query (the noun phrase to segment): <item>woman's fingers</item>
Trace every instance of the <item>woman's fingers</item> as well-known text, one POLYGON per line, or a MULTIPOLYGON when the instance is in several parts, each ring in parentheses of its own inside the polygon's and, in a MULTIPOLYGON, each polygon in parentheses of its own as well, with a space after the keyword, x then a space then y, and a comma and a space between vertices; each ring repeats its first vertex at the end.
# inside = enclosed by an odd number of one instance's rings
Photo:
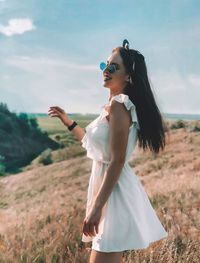
POLYGON ((60 115, 61 114, 58 110, 54 109, 53 110, 49 110, 49 114, 48 112, 49 115, 53 114, 57 114, 60 115))
POLYGON ((60 111, 55 108, 52 108, 47 111, 51 112, 49 111, 54 111, 58 112, 60 111))
POLYGON ((51 109, 55 109, 62 113, 64 113, 64 110, 61 108, 57 106, 53 106, 49 108, 51 109))
POLYGON ((55 110, 49 110, 48 115, 51 117, 60 117, 60 112, 58 112, 58 111, 54 109, 55 110))
POLYGON ((94 224, 90 223, 88 223, 84 221, 83 229, 83 233, 87 236, 90 235, 88 236, 92 236, 91 237, 96 235, 97 232, 98 234, 97 230, 95 234, 95 230, 94 232, 95 228, 94 224))
POLYGON ((89 235, 91 236, 95 236, 94 228, 94 224, 90 224, 89 227, 89 235))
POLYGON ((88 227, 86 223, 86 221, 84 221, 83 226, 83 232, 87 237, 88 235, 88 227))
POLYGON ((63 114, 64 112, 65 111, 61 108, 57 106, 56 105, 56 109, 62 112, 63 114))
POLYGON ((59 115, 57 114, 52 114, 54 115, 50 115, 50 117, 59 117, 59 115))
POLYGON ((95 227, 96 234, 98 234, 98 224, 95 224, 94 229, 95 227))

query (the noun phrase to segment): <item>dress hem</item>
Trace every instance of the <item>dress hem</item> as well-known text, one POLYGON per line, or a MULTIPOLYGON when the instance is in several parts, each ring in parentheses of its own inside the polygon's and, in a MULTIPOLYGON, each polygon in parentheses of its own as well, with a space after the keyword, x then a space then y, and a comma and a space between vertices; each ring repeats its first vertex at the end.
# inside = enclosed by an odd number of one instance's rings
MULTIPOLYGON (((128 247, 124 248, 120 248, 116 249, 117 248, 111 249, 113 248, 109 249, 97 248, 96 246, 92 244, 91 249, 93 249, 100 252, 120 252, 128 250, 136 250, 145 249, 149 247, 152 243, 157 242, 163 239, 168 237, 168 232, 166 235, 159 238, 155 239, 151 241, 149 241, 142 246, 138 247, 134 246, 134 245, 127 248, 128 247)), ((89 243, 93 241, 91 241, 82 241, 82 243, 89 243)))
MULTIPOLYGON (((168 237, 168 235, 165 236, 160 238, 152 241, 150 241, 145 245, 141 247, 137 247, 131 246, 129 248, 117 249, 102 249, 96 248, 96 247, 92 245, 91 249, 93 249, 100 252, 121 252, 129 250, 139 250, 148 248, 151 244, 152 246, 152 243, 157 242, 163 239, 168 237)), ((89 242, 91 242, 90 240, 89 242)))

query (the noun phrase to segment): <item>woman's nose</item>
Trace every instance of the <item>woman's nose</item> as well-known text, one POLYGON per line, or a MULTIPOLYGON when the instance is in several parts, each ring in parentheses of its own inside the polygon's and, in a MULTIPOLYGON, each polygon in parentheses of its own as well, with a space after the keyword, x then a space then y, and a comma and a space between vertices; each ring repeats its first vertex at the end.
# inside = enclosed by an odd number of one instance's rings
POLYGON ((103 71, 104 74, 106 72, 109 73, 108 66, 106 66, 106 67, 103 71))

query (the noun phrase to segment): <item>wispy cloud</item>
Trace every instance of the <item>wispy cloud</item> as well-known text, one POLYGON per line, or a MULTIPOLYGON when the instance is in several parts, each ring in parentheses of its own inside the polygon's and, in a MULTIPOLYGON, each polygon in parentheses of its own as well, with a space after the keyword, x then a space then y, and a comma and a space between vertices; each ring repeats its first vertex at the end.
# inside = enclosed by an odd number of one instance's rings
POLYGON ((43 56, 31 56, 21 55, 19 56, 13 56, 5 60, 7 65, 8 66, 12 66, 14 71, 17 70, 17 73, 12 75, 12 79, 7 79, 2 76, 2 87, 5 87, 4 93, 11 91, 14 93, 16 89, 23 97, 24 101, 30 101, 34 97, 34 103, 27 106, 24 102, 20 107, 29 107, 25 110, 28 112, 34 111, 39 112, 47 112, 48 107, 51 105, 59 105, 64 108, 66 104, 70 105, 70 112, 89 112, 98 113, 101 105, 104 102, 102 90, 102 73, 97 64, 85 64, 77 63, 67 58, 60 58, 51 56, 47 57, 43 56), (81 108, 84 100, 86 102, 85 109, 81 108), (42 92, 45 96, 40 95, 42 90, 42 92), (25 88, 27 92, 23 92, 25 88))
POLYGON ((153 91, 155 91, 155 94, 157 102, 161 111, 171 113, 192 113, 190 114, 196 113, 200 114, 199 108, 200 86, 200 79, 199 75, 195 74, 182 74, 175 70, 170 70, 166 71, 160 71, 154 72, 150 78, 151 83, 153 91))
POLYGON ((33 23, 31 19, 27 18, 21 19, 23 18, 20 18, 16 19, 11 19, 8 21, 8 25, 5 26, 5 25, 0 24, 0 33, 1 33, 7 36, 10 36, 18 34, 23 34, 28 31, 30 31, 36 29, 36 27, 33 23))
POLYGON ((88 65, 75 63, 66 59, 65 61, 64 59, 41 57, 20 56, 13 56, 13 57, 6 59, 6 63, 9 65, 16 67, 22 70, 41 75, 42 74, 48 70, 52 72, 58 72, 58 70, 61 70, 63 74, 63 72, 69 72, 69 70, 72 72, 88 72, 92 71, 97 72, 99 71, 99 67, 96 65, 88 65))
POLYGON ((200 75, 191 74, 190 76, 189 74, 188 82, 194 86, 195 87, 199 88, 200 90, 200 75))

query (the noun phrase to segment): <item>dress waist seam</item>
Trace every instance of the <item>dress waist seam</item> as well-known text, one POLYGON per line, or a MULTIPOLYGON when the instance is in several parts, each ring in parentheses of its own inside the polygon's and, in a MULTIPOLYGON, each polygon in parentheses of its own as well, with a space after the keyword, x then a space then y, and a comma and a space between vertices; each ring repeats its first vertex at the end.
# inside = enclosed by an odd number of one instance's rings
MULTIPOLYGON (((102 160, 98 160, 91 158, 93 161, 98 162, 105 164, 110 164, 110 161, 102 160)), ((124 162, 124 166, 125 165, 129 164, 129 160, 128 160, 124 162)))

